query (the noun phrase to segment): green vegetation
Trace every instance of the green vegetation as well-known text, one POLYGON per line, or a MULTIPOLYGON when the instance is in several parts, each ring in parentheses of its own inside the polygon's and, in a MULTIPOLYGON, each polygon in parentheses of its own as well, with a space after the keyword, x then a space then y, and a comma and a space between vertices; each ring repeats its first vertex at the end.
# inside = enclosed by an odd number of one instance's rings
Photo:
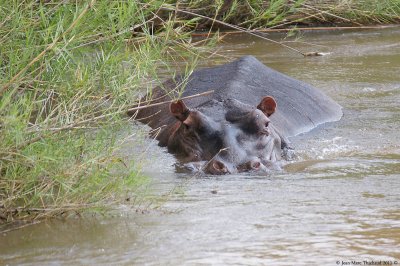
MULTIPOLYGON (((45 1, 4 1, 0 2, 0 184, 0 223, 8 224, 18 220, 32 220, 89 209, 101 208, 124 199, 125 192, 139 193, 138 188, 144 180, 135 162, 118 155, 118 150, 126 136, 133 133, 128 129, 131 124, 125 112, 139 99, 140 92, 148 90, 159 83, 158 73, 162 70, 173 75, 175 62, 196 62, 197 52, 188 42, 189 36, 183 30, 190 21, 175 21, 173 16, 158 22, 159 31, 155 32, 148 20, 153 18, 162 1, 149 1, 149 5, 133 1, 110 1, 106 0, 92 1, 45 1)), ((194 67, 188 64, 188 71, 194 67)))
POLYGON ((90 209, 103 208, 123 200, 128 193, 140 193, 138 189, 145 180, 136 161, 123 158, 118 152, 124 138, 131 134, 130 127, 131 121, 125 115, 126 110, 137 102, 141 95, 160 83, 161 77, 173 76, 178 66, 185 68, 187 75, 195 68, 201 47, 196 48, 191 42, 190 30, 212 27, 218 24, 214 19, 245 28, 285 27, 295 25, 312 25, 318 23, 358 25, 362 24, 399 22, 400 0, 331 1, 279 0, 264 1, 256 0, 193 0, 189 1, 161 0, 130 1, 114 0, 62 1, 20 1, 0 0, 0 224, 8 224, 21 220, 30 221, 90 209), (173 12, 172 10, 186 10, 192 13, 173 12), (211 19, 201 18, 195 14, 206 16, 211 19))
MULTIPOLYGON (((313 0, 272 0, 268 1, 256 0, 219 0, 215 1, 205 0, 192 0, 188 1, 180 1, 179 9, 192 11, 192 12, 222 21, 250 29, 277 28, 292 26, 296 26, 333 25, 333 26, 344 25, 348 26, 387 23, 396 23, 400 21, 400 0, 366 0, 362 1, 348 0, 331 0, 327 1, 313 0)), ((208 21, 200 20, 200 27, 210 27, 212 23, 208 21)))

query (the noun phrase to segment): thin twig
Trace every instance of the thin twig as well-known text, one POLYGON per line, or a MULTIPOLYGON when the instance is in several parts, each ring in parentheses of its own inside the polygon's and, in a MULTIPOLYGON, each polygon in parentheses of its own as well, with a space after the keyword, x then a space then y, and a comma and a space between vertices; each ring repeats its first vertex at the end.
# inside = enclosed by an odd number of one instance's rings
POLYGON ((217 154, 212 157, 201 169, 201 171, 205 172, 204 171, 208 166, 221 152, 226 151, 230 149, 229 147, 225 147, 225 148, 220 149, 217 154))
POLYGON ((96 1, 97 0, 91 0, 91 1, 84 9, 79 15, 64 32, 64 33, 55 38, 53 42, 49 45, 38 55, 29 63, 21 70, 15 75, 1 88, 0 92, 0 96, 7 90, 12 83, 13 83, 24 73, 36 62, 42 58, 47 52, 53 49, 61 38, 62 38, 75 27, 78 22, 87 12, 93 6, 96 1))
POLYGON ((306 56, 306 54, 297 49, 281 43, 277 41, 267 38, 261 35, 257 34, 257 32, 248 30, 242 27, 236 26, 225 22, 195 13, 188 11, 179 9, 175 9, 166 7, 159 8, 165 10, 170 11, 179 12, 194 16, 203 18, 217 23, 237 30, 240 31, 247 33, 251 35, 268 41, 279 45, 291 50, 304 56, 306 56))
POLYGON ((132 32, 136 29, 152 21, 156 18, 154 15, 153 17, 140 24, 136 25, 110 36, 108 36, 90 41, 86 43, 83 43, 70 49, 71 50, 72 50, 83 47, 89 45, 105 41, 119 36, 124 34, 128 32, 132 32))
POLYGON ((11 18, 13 17, 16 10, 17 10, 24 4, 25 0, 23 1, 21 1, 15 10, 14 8, 13 11, 0 23, 0 28, 2 28, 5 23, 11 18))
MULTIPOLYGON (((327 11, 320 10, 316 8, 306 4, 302 3, 301 5, 307 8, 317 11, 321 14, 326 14, 333 17, 346 21, 351 23, 356 24, 360 26, 362 26, 362 24, 355 21, 353 21, 349 19, 344 18, 340 16, 330 13, 327 11)), ((291 2, 293 2, 292 0, 291 2)))
POLYGON ((0 233, 7 233, 12 231, 17 230, 30 226, 40 223, 42 221, 35 220, 37 221, 35 221, 25 224, 19 226, 13 227, 9 229, 3 230, 0 231, 0 233))
MULTIPOLYGON (((171 100, 153 104, 131 108, 127 110, 120 110, 113 113, 106 114, 92 118, 80 121, 70 124, 67 125, 63 127, 55 129, 51 132, 47 132, 47 134, 43 134, 35 137, 17 146, 14 150, 18 150, 38 141, 41 139, 50 135, 53 135, 62 131, 70 130, 76 128, 81 125, 86 123, 91 122, 108 117, 114 115, 120 114, 122 113, 134 111, 147 108, 169 103, 174 100, 171 99, 171 100)), ((206 92, 189 96, 180 98, 181 99, 188 99, 203 96, 208 95, 214 92, 214 90, 211 90, 206 92)))
MULTIPOLYGON (((169 103, 175 100, 172 100, 174 99, 166 101, 165 101, 158 103, 141 106, 136 107, 128 109, 127 112, 129 112, 143 109, 147 108, 161 105, 169 103)), ((197 97, 204 96, 214 93, 214 90, 209 90, 211 91, 206 91, 206 92, 193 95, 184 97, 179 98, 182 100, 189 99, 197 97)))

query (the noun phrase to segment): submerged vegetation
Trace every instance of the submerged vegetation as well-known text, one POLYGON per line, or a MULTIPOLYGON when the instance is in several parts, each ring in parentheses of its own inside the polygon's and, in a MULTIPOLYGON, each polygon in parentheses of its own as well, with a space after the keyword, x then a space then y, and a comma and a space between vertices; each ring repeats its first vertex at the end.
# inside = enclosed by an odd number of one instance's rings
POLYGON ((131 121, 125 114, 126 110, 135 104, 143 94, 162 81, 159 73, 174 75, 178 63, 186 65, 186 73, 190 74, 195 66, 202 47, 192 43, 190 32, 194 30, 215 28, 229 24, 242 29, 256 29, 269 27, 310 26, 319 23, 355 25, 375 23, 393 23, 399 21, 400 1, 376 0, 357 1, 343 0, 334 1, 276 0, 266 1, 208 0, 175 1, 169 0, 123 1, 119 0, 61 1, 12 1, 0 0, 0 224, 8 224, 23 220, 29 221, 91 209, 103 208, 126 198, 126 193, 137 193, 144 179, 135 161, 124 158, 117 152, 129 134, 131 121))

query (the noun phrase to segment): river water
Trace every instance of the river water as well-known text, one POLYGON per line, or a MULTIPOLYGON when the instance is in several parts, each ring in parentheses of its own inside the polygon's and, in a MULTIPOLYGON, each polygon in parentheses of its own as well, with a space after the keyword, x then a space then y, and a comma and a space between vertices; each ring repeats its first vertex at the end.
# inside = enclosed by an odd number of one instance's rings
MULTIPOLYGON (((382 30, 310 32, 302 33, 300 41, 309 43, 288 43, 300 49, 330 53, 324 56, 306 58, 252 36, 228 35, 219 46, 218 54, 225 55, 204 61, 203 65, 216 65, 250 53, 267 65, 286 74, 310 83, 326 93, 343 106, 344 115, 341 121, 321 126, 313 131, 291 139, 297 152, 297 159, 284 167, 284 171, 270 174, 266 176, 250 174, 219 176, 194 176, 174 173, 173 158, 155 145, 147 147, 151 156, 158 156, 144 163, 146 174, 153 178, 148 193, 167 194, 163 202, 154 202, 150 208, 139 204, 139 212, 134 211, 138 206, 127 205, 110 217, 77 218, 42 223, 0 235, 0 264, 11 265, 246 265, 355 265, 364 265, 368 262, 385 261, 394 265, 400 261, 400 27, 382 30)), ((269 35, 279 40, 284 35, 269 35)))

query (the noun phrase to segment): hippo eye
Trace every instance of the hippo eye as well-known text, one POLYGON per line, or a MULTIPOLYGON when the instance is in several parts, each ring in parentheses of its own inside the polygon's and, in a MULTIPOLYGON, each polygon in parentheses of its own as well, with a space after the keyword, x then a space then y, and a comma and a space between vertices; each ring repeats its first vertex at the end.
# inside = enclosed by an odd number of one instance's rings
POLYGON ((269 126, 269 122, 266 122, 265 127, 268 127, 269 126))

